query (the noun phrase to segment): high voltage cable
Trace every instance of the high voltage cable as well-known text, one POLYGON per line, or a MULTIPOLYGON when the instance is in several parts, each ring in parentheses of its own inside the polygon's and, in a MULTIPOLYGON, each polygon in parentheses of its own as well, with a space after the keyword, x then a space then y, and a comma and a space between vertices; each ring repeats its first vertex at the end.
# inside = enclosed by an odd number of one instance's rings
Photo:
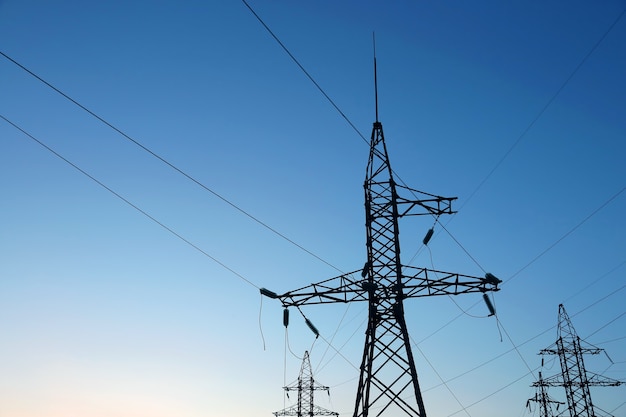
POLYGON ((210 188, 195 178, 161 156, 111 123, 88 108, 23 65, 0 50, 0 55, 20 68, 39 81, 47 86, 66 99, 122 136, 172 169, 196 184, 249 218, 283 239, 332 268, 343 274, 343 271, 294 241, 243 209, 210 188))
POLYGON ((570 74, 539 112, 522 132, 501 158, 491 170, 472 192, 459 209, 463 208, 473 197, 484 184, 492 175, 537 122, 560 94, 575 75, 621 19, 626 13, 626 9, 624 9, 612 23, 570 74))
MULTIPOLYGON (((622 193, 626 190, 626 186, 604 202, 590 214, 541 252, 511 276, 503 281, 502 285, 510 281, 551 250, 572 233, 595 215, 604 208, 622 193)), ((423 342, 445 328, 464 315, 464 313, 461 313, 450 320, 445 324, 435 331, 421 340, 419 343, 423 342)), ((625 260, 593 282, 596 282, 613 272, 626 263, 626 260, 625 260)), ((480 301, 478 301, 469 307, 471 308, 480 303, 480 301)), ((572 297, 571 295, 568 299, 572 297)))
MULTIPOLYGON (((616 25, 626 13, 626 9, 624 9, 579 63, 535 117, 524 130, 505 154, 488 174, 480 183, 460 207, 457 212, 462 209, 496 170, 531 129, 560 94, 570 81, 616 25)), ((330 103, 366 143, 368 143, 363 134, 359 131, 338 106, 321 87, 299 61, 295 57, 278 37, 261 18, 248 3, 246 0, 241 0, 255 17, 288 55, 330 103)), ((479 268, 485 272, 484 268, 480 264, 469 252, 451 233, 441 222, 438 222, 448 234, 461 248, 479 268)), ((541 253, 528 264, 509 279, 511 279, 537 260, 546 253, 541 253)), ((568 233, 571 233, 596 213, 594 212, 568 233)), ((624 188, 597 210, 601 209, 624 190, 624 188)), ((402 179, 394 172, 402 184, 406 185, 402 179)), ((553 247, 551 245, 545 252, 549 251, 553 247)), ((560 240, 553 244, 553 246, 559 243, 560 240)), ((562 239, 566 238, 567 234, 561 238, 562 239)), ((452 219, 445 223, 448 224, 452 219)))
POLYGON ((295 57, 283 43, 247 2, 246 0, 241 0, 245 5, 261 24, 295 63, 303 72, 329 102, 339 113, 344 119, 361 138, 366 144, 370 144, 365 137, 328 95, 295 57))
POLYGON ((63 161, 68 164, 125 203, 130 206, 155 223, 184 242, 222 267, 235 275, 250 285, 258 289, 258 286, 199 247, 163 223, 112 189, 78 166, 41 141, 15 123, 8 119, 4 115, 0 114, 0 118, 31 139, 63 161))
POLYGON ((503 284, 509 282, 553 248, 563 240, 566 238, 586 222, 605 207, 608 205, 626 190, 626 187, 624 187, 614 194, 607 200, 586 217, 572 228, 544 250, 514 274, 504 281, 503 284))

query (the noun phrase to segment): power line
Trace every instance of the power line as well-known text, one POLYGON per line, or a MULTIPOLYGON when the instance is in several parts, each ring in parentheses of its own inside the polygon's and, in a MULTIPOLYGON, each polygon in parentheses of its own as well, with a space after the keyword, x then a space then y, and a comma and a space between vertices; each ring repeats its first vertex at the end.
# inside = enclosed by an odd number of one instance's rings
POLYGON ((235 275, 250 285, 258 289, 260 288, 248 279, 211 255, 163 223, 121 195, 75 164, 38 139, 15 123, 8 119, 4 115, 0 114, 0 118, 41 146, 72 167, 81 173, 125 203, 130 206, 155 223, 187 244, 222 267, 235 275))
POLYGON ((330 97, 321 87, 303 66, 276 35, 247 2, 246 0, 241 0, 245 5, 261 24, 295 63, 322 94, 352 128, 361 138, 365 143, 369 145, 369 143, 365 137, 330 97))
POLYGON ((515 273, 503 282, 503 284, 509 282, 552 249, 576 230, 609 204, 625 191, 626 187, 624 187, 610 197, 597 208, 577 224, 559 238, 552 244, 545 249, 515 273))
POLYGON ((626 9, 624 9, 612 23, 588 52, 569 75, 540 111, 531 121, 492 169, 470 194, 470 195, 461 206, 459 210, 465 206, 499 167, 537 122, 556 99, 575 75, 616 25, 626 13, 626 9))
POLYGON ((14 64, 24 71, 63 97, 134 144, 178 173, 210 193, 230 206, 286 241, 334 269, 342 273, 343 271, 278 231, 218 193, 208 187, 194 177, 187 173, 120 129, 79 102, 17 61, 0 50, 0 55, 14 64))

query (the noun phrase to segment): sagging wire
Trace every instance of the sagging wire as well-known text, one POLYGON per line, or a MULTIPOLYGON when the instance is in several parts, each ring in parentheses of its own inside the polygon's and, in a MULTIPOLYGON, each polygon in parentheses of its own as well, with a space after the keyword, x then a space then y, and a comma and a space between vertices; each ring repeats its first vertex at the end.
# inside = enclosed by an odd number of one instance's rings
POLYGON ((261 321, 262 315, 263 300, 263 296, 261 293, 260 298, 261 298, 260 303, 258 320, 259 324, 259 328, 262 341, 263 349, 264 352, 266 349, 265 339, 264 337, 262 325, 262 319, 261 321))

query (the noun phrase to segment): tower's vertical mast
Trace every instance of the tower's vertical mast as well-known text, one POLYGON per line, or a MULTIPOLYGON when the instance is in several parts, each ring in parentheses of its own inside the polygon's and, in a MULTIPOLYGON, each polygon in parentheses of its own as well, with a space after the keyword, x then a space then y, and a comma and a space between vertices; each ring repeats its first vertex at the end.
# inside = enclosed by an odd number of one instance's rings
POLYGON ((376 116, 371 135, 370 150, 364 186, 365 198, 367 261, 364 273, 369 291, 369 314, 354 417, 366 417, 370 415, 393 414, 399 410, 405 415, 426 417, 404 316, 399 234, 397 194, 384 138, 382 125, 378 120, 376 61, 374 57, 376 101, 376 116))

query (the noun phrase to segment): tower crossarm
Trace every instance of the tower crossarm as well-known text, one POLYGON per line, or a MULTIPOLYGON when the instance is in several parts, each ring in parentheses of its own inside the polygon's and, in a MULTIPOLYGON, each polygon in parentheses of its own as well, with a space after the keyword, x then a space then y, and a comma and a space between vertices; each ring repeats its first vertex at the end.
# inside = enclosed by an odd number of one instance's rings
POLYGON ((429 214, 438 216, 444 214, 451 214, 455 213, 452 209, 452 202, 458 197, 444 197, 431 194, 416 190, 406 186, 395 184, 395 188, 398 193, 396 200, 398 207, 398 217, 421 215, 427 215, 429 214), (399 194, 402 189, 414 197, 414 199, 408 199, 399 194))
POLYGON ((477 292, 499 291, 498 285, 501 281, 491 275, 485 278, 459 274, 409 266, 403 266, 403 294, 404 298, 412 298, 439 295, 454 295, 477 292))
POLYGON ((439 295, 453 295, 477 292, 499 291, 498 285, 501 281, 489 274, 484 278, 409 266, 403 266, 402 286, 401 290, 392 285, 381 287, 375 281, 361 278, 361 271, 355 271, 278 295, 262 288, 261 293, 272 298, 278 298, 284 307, 292 307, 316 304, 345 303, 359 301, 368 301, 370 294, 376 296, 380 301, 396 299, 400 293, 403 299, 439 295))
POLYGON ((300 411, 296 405, 289 407, 284 409, 273 413, 276 417, 283 416, 295 416, 300 417, 305 415, 308 416, 310 415, 315 416, 336 416, 340 415, 336 412, 325 409, 316 405, 313 407, 312 414, 304 414, 301 409, 300 411))
POLYGON ((601 353, 605 350, 600 348, 587 344, 587 346, 583 346, 582 343, 578 337, 574 337, 579 343, 574 343, 574 338, 568 339, 568 341, 564 341, 561 339, 563 343, 555 343, 550 346, 539 351, 539 355, 557 355, 565 353, 575 353, 577 352, 581 354, 596 355, 601 353), (563 346, 560 349, 559 346, 563 346))
POLYGON ((585 377, 584 381, 573 381, 565 382, 561 374, 554 375, 535 382, 531 385, 534 387, 538 387, 542 386, 547 387, 556 387, 571 386, 577 388, 587 385, 588 386, 598 386, 602 387, 615 386, 619 386, 624 382, 606 377, 587 371, 585 377))
POLYGON ((624 382, 610 378, 587 371, 587 375, 589 384, 595 386, 619 386, 624 382))

